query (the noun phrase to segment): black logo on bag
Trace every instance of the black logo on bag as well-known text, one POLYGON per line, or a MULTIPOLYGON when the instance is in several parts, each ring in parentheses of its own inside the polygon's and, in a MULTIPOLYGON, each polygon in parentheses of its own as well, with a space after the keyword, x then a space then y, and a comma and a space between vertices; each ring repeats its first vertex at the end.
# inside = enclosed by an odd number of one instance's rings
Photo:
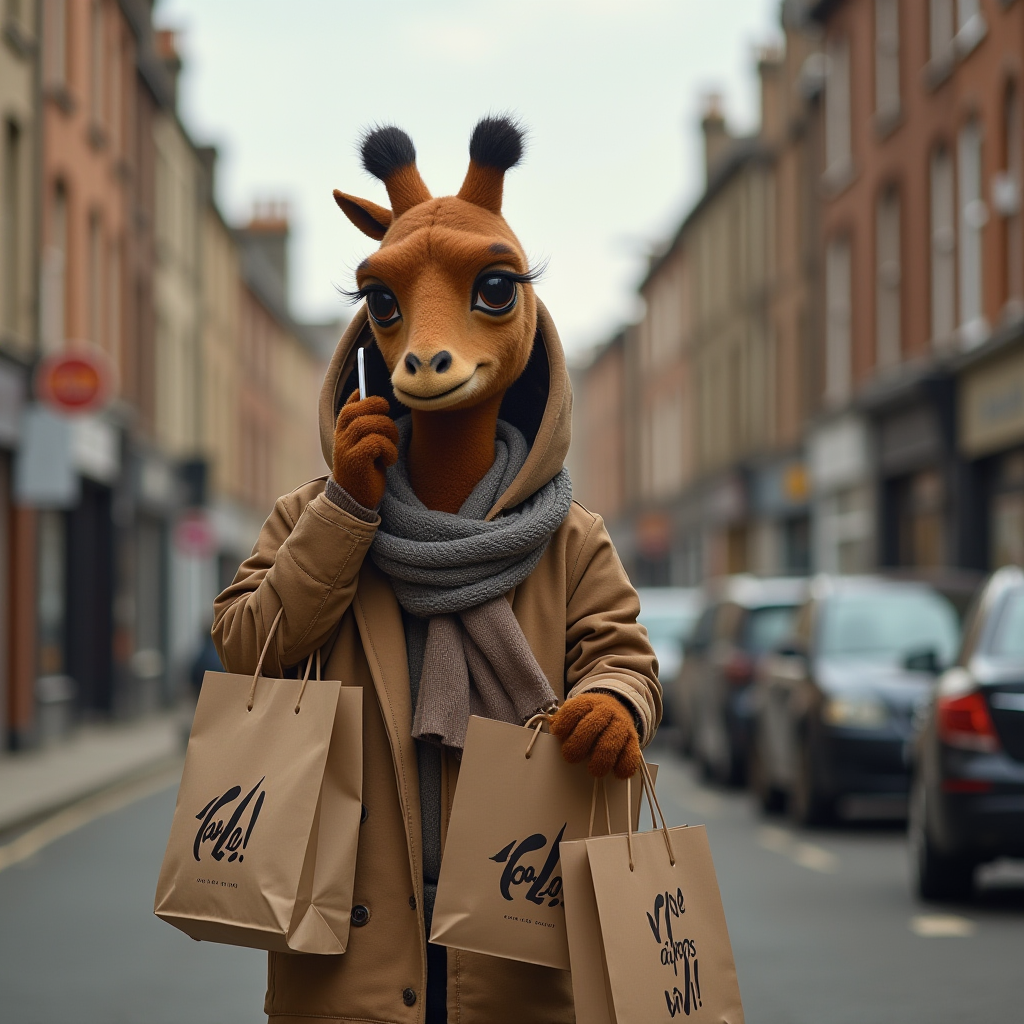
POLYGON ((684 896, 680 887, 674 894, 667 891, 656 896, 652 912, 647 912, 647 919, 654 939, 660 948, 660 958, 662 965, 672 967, 674 975, 678 980, 682 968, 681 990, 678 983, 670 990, 664 990, 668 1013, 672 1019, 679 1013, 686 1015, 702 1006, 698 967, 695 944, 691 939, 677 939, 673 933, 673 919, 679 920, 685 912, 684 896))
POLYGON ((265 800, 266 793, 261 788, 265 779, 265 775, 232 810, 226 824, 223 818, 217 816, 222 812, 227 814, 230 807, 241 795, 241 787, 237 785, 230 788, 225 793, 210 800, 195 817, 201 824, 196 834, 193 849, 194 860, 200 861, 203 845, 213 843, 211 855, 218 862, 227 857, 227 862, 243 861, 246 848, 265 800), (242 818, 258 790, 259 794, 254 803, 247 824, 243 826, 242 818))
POLYGON ((499 883, 500 892, 505 900, 512 901, 514 896, 511 890, 513 886, 530 885, 524 898, 540 907, 547 898, 549 908, 559 906, 562 883, 562 876, 552 875, 560 857, 560 842, 566 827, 566 822, 555 839, 538 873, 534 863, 539 857, 529 859, 529 855, 548 848, 548 837, 538 832, 519 842, 514 840, 489 859, 505 865, 499 883))

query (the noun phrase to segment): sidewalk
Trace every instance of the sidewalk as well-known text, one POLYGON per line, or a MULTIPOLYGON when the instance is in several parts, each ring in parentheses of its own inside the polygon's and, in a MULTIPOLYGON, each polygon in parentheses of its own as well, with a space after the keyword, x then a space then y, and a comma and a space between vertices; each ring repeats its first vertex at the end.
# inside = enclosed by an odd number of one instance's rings
POLYGON ((69 740, 51 748, 0 757, 0 833, 29 822, 125 779, 140 775, 183 754, 183 728, 180 712, 168 712, 135 722, 80 726, 69 740))

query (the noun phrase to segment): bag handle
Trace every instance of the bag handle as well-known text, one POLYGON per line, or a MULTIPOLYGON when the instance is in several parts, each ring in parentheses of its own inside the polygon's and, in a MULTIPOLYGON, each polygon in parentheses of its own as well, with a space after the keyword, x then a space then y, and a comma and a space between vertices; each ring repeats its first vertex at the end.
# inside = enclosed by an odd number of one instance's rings
MULTIPOLYGON (((661 826, 671 866, 675 866, 676 860, 666 820, 656 794, 652 777, 646 761, 642 759, 641 764, 641 783, 643 795, 646 795, 651 812, 652 821, 657 829, 657 816, 661 817, 661 826)), ((633 834, 631 818, 631 787, 632 779, 627 779, 627 845, 629 856, 629 865, 631 873, 635 868, 634 863, 632 839, 633 834)))
MULTIPOLYGON (((269 631, 260 656, 254 675, 247 702, 247 709, 250 713, 253 709, 257 685, 264 662, 284 611, 283 605, 275 617, 269 631)), ((307 659, 307 663, 294 710, 297 715, 300 711, 301 701, 305 691, 313 662, 314 653, 316 657, 316 680, 321 681, 321 653, 318 647, 315 652, 310 653, 307 659)))
POLYGON ((589 825, 587 839, 592 838, 597 804, 597 793, 599 785, 603 793, 606 823, 606 835, 612 834, 612 828, 610 818, 610 810, 607 792, 607 788, 604 778, 595 778, 593 788, 589 825))
POLYGON ((545 710, 534 715, 524 724, 524 728, 533 729, 533 735, 529 742, 525 754, 526 759, 530 758, 534 746, 543 726, 546 724, 549 726, 553 720, 553 715, 550 710, 545 710))

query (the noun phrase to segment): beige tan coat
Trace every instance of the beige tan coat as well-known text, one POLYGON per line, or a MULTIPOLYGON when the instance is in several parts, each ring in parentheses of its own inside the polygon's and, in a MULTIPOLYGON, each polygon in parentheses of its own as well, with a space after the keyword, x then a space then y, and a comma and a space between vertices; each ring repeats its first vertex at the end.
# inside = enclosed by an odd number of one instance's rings
MULTIPOLYGON (((252 673, 271 624, 282 606, 285 611, 263 670, 268 675, 280 674, 323 645, 326 653, 325 677, 364 688, 364 819, 359 842, 354 901, 369 911, 367 924, 352 930, 348 952, 336 957, 271 953, 266 1009, 273 1024, 346 1022, 412 1024, 423 1021, 427 958, 423 919, 419 788, 402 614, 389 582, 367 556, 378 523, 362 521, 327 500, 322 477, 279 499, 251 555, 215 606, 214 637, 226 669, 252 673)), ((508 596, 517 619, 551 685, 560 698, 594 689, 617 692, 635 708, 645 743, 661 721, 661 695, 654 656, 643 628, 636 624, 639 605, 600 517, 575 503, 531 576, 508 596)), ((569 973, 450 949, 448 959, 448 1017, 459 1024, 567 1024, 574 1020, 569 973)), ((571 397, 562 351, 550 317, 540 308, 536 357, 527 371, 547 385, 545 404, 526 465, 488 518, 516 505, 553 477, 561 467, 568 447, 571 397)), ((334 416, 349 386, 356 346, 373 344, 361 310, 338 346, 321 395, 320 418, 324 456, 330 466, 334 416)), ((448 756, 443 764, 443 829, 457 782, 458 763, 448 756)))

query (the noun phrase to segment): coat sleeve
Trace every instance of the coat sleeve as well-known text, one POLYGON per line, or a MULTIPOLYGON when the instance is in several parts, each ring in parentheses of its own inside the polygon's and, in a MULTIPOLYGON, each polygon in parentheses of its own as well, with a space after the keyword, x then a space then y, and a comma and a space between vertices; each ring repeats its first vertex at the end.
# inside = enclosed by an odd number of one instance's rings
POLYGON ((654 735, 662 717, 662 694, 656 659, 645 628, 636 621, 640 610, 639 599, 624 570, 602 519, 577 506, 586 516, 583 539, 567 580, 566 625, 566 679, 567 697, 597 690, 616 694, 632 708, 640 725, 639 732, 641 744, 646 745, 654 735))
POLYGON ((374 513, 372 521, 363 520, 327 500, 321 480, 279 499, 264 526, 251 556, 240 567, 232 584, 215 601, 212 635, 224 666, 230 672, 253 673, 271 627, 280 609, 284 611, 263 666, 264 675, 275 676, 301 661, 327 641, 354 597, 361 565, 376 532, 379 519, 374 513))

